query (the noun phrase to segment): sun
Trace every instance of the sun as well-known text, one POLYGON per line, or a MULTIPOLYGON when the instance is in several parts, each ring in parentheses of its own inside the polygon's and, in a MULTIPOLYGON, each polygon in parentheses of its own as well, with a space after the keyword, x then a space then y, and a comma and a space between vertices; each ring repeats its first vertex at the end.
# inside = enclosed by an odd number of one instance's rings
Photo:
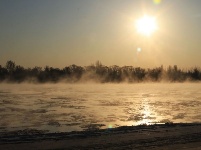
POLYGON ((136 21, 136 28, 138 32, 138 33, 142 34, 146 36, 149 36, 158 29, 158 28, 155 17, 151 17, 151 16, 144 15, 144 16, 136 21))

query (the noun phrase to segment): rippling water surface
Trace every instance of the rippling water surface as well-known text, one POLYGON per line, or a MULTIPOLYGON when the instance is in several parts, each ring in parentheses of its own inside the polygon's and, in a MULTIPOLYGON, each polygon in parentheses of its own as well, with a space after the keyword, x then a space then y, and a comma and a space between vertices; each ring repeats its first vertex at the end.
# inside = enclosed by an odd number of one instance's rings
POLYGON ((201 83, 171 83, 167 84, 161 83, 145 84, 140 84, 46 84, 42 85, 32 84, 0 84, 0 131, 7 131, 28 129, 47 130, 50 132, 60 132, 77 131, 98 128, 110 128, 125 125, 134 125, 154 123, 164 123, 169 121, 176 122, 200 122, 201 118, 201 83))

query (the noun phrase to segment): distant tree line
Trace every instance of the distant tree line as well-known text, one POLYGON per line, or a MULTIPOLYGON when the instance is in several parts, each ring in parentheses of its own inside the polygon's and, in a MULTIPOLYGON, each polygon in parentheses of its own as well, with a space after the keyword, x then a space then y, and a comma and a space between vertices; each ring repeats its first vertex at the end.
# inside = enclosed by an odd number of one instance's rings
POLYGON ((74 64, 61 69, 47 66, 43 68, 42 67, 24 68, 23 66, 17 65, 13 61, 9 60, 4 67, 0 65, 0 82, 21 83, 21 82, 42 83, 53 82, 51 83, 63 82, 70 83, 81 82, 94 81, 102 83, 117 83, 126 82, 130 83, 141 82, 151 81, 155 82, 166 81, 173 82, 196 81, 201 81, 201 70, 196 67, 188 70, 184 70, 180 69, 175 65, 174 66, 170 66, 165 69, 162 66, 150 69, 144 69, 139 67, 127 66, 120 67, 115 65, 110 67, 102 65, 98 60, 95 64, 84 67, 78 66, 74 64))

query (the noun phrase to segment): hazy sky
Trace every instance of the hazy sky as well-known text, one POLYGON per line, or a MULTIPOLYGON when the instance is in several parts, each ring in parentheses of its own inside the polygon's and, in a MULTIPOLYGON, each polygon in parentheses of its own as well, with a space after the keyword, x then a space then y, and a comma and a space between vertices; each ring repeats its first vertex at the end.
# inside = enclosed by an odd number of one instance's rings
POLYGON ((41 66, 49 65, 55 67, 63 67, 73 64, 84 66, 89 65, 99 60, 105 65, 117 65, 121 66, 128 65, 144 67, 153 67, 162 65, 166 66, 175 64, 182 68, 197 66, 201 67, 201 0, 162 0, 160 4, 156 4, 151 0, 0 0, 0 64, 4 66, 7 60, 13 60, 18 64, 26 67, 41 66), (135 21, 145 14, 155 16, 158 24, 158 30, 148 38, 136 32, 135 21), (136 50, 141 47, 141 51, 136 50))

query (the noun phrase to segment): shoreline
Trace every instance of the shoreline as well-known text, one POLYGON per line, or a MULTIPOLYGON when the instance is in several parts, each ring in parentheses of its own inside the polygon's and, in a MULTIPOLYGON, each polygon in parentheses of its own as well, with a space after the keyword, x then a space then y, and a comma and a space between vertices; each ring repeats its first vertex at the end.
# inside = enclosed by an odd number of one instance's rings
POLYGON ((123 126, 115 128, 107 129, 97 129, 85 131, 62 132, 58 133, 45 133, 45 131, 36 130, 30 129, 23 130, 10 132, 2 132, 0 136, 0 149, 49 149, 148 149, 166 149, 170 148, 183 149, 201 149, 201 123, 167 123, 163 124, 144 125, 134 126, 123 126))

